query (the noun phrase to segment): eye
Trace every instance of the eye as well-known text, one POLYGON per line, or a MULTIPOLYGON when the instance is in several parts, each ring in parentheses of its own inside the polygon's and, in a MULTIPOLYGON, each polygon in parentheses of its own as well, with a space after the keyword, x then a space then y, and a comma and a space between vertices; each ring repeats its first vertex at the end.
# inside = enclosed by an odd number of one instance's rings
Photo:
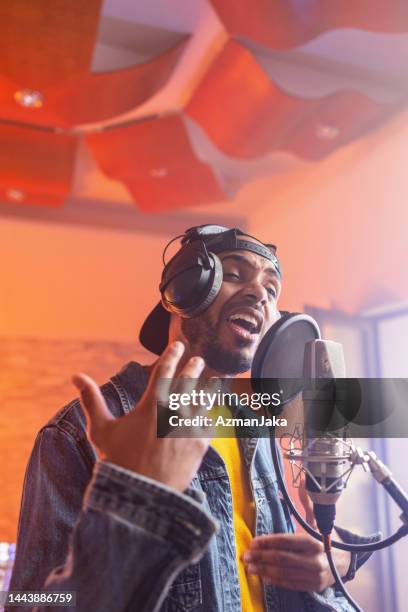
POLYGON ((275 298, 276 298, 277 294, 276 288, 273 286, 269 286, 271 287, 267 287, 267 290, 269 294, 270 295, 275 298))
POLYGON ((240 277, 238 273, 230 272, 224 272, 223 277, 225 278, 238 279, 239 281, 240 277))

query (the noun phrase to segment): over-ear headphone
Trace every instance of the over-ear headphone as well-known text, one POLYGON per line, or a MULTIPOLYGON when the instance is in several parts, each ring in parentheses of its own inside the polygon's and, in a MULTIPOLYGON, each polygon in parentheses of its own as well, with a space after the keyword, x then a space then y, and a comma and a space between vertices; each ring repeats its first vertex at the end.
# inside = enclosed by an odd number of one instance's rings
POLYGON ((219 292, 223 279, 223 270, 221 261, 216 253, 227 250, 247 250, 268 258, 280 276, 280 269, 275 246, 239 239, 238 236, 254 238, 236 228, 230 229, 222 226, 212 225, 204 225, 188 229, 184 234, 175 238, 168 243, 164 250, 163 256, 164 268, 159 288, 161 293, 163 306, 169 311, 185 318, 195 317, 203 312, 212 304, 219 292), (167 249, 177 238, 181 238, 182 247, 166 265, 165 258, 167 249))

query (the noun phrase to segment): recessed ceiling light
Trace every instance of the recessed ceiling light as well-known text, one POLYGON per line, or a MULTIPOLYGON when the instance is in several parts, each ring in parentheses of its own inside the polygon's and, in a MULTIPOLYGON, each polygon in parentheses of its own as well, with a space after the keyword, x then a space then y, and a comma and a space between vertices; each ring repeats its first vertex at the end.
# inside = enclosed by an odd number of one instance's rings
POLYGON ((316 135, 319 139, 324 140, 333 140, 337 138, 340 134, 340 130, 337 126, 329 124, 319 124, 316 129, 316 135))
POLYGON ((33 108, 41 108, 44 103, 44 96, 39 92, 34 90, 24 89, 15 92, 14 97, 17 103, 24 107, 33 108))
POLYGON ((23 190, 15 188, 11 188, 6 191, 6 195, 7 199, 8 199, 15 202, 20 202, 24 200, 25 198, 25 194, 23 190))

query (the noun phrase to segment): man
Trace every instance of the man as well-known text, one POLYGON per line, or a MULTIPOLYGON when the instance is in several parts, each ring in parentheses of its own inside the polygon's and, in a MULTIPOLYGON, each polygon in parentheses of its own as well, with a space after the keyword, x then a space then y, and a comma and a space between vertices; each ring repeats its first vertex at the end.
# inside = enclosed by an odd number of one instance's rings
MULTIPOLYGON (((277 304, 281 289, 281 273, 274 249, 235 229, 207 226, 191 229, 184 235, 181 249, 164 269, 161 286, 162 301, 149 316, 141 331, 141 342, 160 357, 154 368, 131 363, 99 390, 85 375, 75 378, 90 425, 90 435, 103 460, 95 464, 96 452, 86 436, 84 416, 76 400, 60 412, 39 434, 27 472, 20 519, 16 560, 11 589, 39 590, 50 571, 48 590, 77 590, 77 610, 108 611, 196 610, 233 612, 259 610, 292 612, 351 609, 345 600, 329 588, 333 581, 321 544, 304 534, 293 534, 291 520, 278 492, 267 439, 214 440, 199 465, 208 441, 157 439, 153 415, 172 390, 192 389, 192 380, 221 376, 233 376, 250 368, 257 346, 267 330, 279 316, 277 304), (207 544, 215 529, 211 516, 218 521, 219 533, 207 544), (209 546, 199 563, 192 564, 209 546)), ((339 573, 345 577, 350 567, 350 554, 336 551, 339 573)), ((364 558, 351 562, 354 569, 364 558)), ((343 531, 342 536, 351 540, 352 536, 343 531)))

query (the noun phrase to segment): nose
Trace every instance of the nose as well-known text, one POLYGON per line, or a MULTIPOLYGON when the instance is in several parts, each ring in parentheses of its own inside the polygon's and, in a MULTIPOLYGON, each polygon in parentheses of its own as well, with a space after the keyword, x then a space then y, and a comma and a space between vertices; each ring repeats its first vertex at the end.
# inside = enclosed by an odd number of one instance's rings
POLYGON ((244 290, 245 296, 252 299, 254 303, 259 304, 263 306, 268 303, 268 294, 267 290, 264 285, 260 282, 255 280, 247 285, 244 290))

